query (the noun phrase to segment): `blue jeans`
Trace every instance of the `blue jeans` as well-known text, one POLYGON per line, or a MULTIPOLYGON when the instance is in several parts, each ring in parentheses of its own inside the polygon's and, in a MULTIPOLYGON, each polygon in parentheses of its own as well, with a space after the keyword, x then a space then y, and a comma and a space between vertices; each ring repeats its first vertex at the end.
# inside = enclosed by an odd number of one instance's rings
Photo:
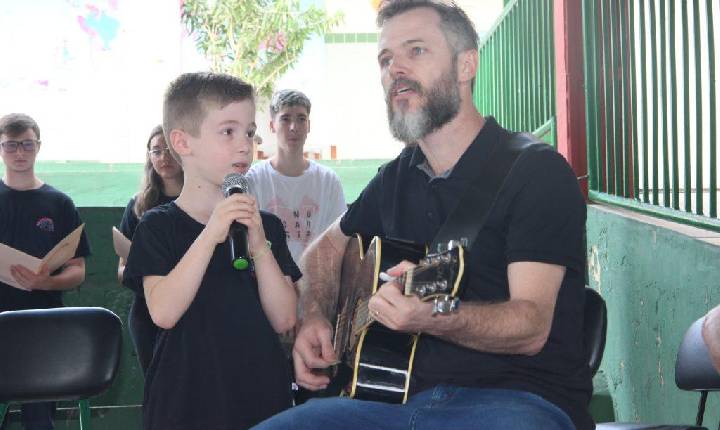
POLYGON ((354 400, 347 398, 334 398, 314 399, 270 418, 254 427, 253 430, 300 429, 314 430, 319 429, 367 430, 371 429, 394 430, 439 430, 512 429, 575 430, 574 425, 567 415, 555 405, 532 393, 510 390, 469 388, 441 385, 411 396, 405 405, 396 405, 378 402, 354 400))

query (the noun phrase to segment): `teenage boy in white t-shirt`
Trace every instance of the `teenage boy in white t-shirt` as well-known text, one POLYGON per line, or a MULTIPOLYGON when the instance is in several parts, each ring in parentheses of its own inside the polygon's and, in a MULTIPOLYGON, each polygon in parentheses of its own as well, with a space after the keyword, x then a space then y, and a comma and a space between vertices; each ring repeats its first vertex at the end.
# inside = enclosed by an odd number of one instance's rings
POLYGON ((260 208, 273 213, 281 219, 285 228, 288 246, 294 260, 298 262, 302 253, 308 244, 323 231, 345 211, 346 204, 339 178, 332 170, 304 157, 304 147, 310 128, 310 117, 311 104, 306 95, 296 90, 280 90, 273 95, 270 106, 270 129, 277 139, 277 151, 273 157, 253 165, 247 175, 251 185, 251 191, 255 196, 260 208))

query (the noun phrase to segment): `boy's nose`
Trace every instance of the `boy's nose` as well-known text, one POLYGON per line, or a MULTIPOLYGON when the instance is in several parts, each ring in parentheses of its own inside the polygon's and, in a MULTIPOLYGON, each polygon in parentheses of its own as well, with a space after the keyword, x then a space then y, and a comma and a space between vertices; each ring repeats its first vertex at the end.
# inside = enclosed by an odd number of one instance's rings
POLYGON ((237 151, 242 153, 246 153, 250 151, 253 145, 253 141, 252 137, 244 136, 243 136, 239 139, 237 139, 237 151))

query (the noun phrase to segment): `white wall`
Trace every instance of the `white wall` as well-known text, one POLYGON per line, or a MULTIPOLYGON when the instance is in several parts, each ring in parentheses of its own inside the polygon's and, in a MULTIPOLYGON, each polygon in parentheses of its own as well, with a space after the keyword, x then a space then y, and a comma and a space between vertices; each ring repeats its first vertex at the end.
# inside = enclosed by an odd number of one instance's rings
MULTIPOLYGON (((41 126, 43 145, 39 160, 94 160, 118 162, 142 162, 144 155, 144 145, 150 129, 161 120, 162 95, 168 83, 180 73, 206 69, 208 64, 195 50, 180 24, 178 0, 0 0, 0 48, 4 62, 0 70, 0 115, 12 112, 25 112, 36 118, 41 126)), ((319 37, 309 41, 299 64, 278 82, 277 88, 296 88, 305 91, 313 102, 308 149, 321 151, 327 159, 330 145, 337 145, 339 158, 391 158, 403 147, 389 135, 376 58, 376 43, 326 43, 319 37)), ((325 5, 329 12, 342 10, 346 18, 336 33, 376 33, 375 13, 370 0, 304 0, 303 4, 325 5)), ((481 33, 499 13, 501 0, 466 0, 460 2, 478 24, 481 33)), ((273 139, 267 127, 268 115, 258 111, 259 130, 265 142, 262 149, 272 152, 273 139)))

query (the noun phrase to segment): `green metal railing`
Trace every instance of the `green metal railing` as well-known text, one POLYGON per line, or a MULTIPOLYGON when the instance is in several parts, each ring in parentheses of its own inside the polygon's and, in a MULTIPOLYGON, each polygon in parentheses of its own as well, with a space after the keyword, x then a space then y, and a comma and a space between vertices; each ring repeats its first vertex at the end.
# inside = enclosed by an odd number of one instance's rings
POLYGON ((555 144, 554 59, 552 11, 552 0, 511 0, 506 2, 503 13, 480 43, 479 66, 475 87, 474 100, 481 113, 494 115, 502 125, 512 130, 535 132, 551 144, 555 144))
POLYGON ((591 199, 619 204, 670 218, 719 230, 717 205, 718 188, 717 120, 715 59, 717 52, 715 21, 720 6, 717 0, 583 0, 584 39, 589 186, 591 199))

